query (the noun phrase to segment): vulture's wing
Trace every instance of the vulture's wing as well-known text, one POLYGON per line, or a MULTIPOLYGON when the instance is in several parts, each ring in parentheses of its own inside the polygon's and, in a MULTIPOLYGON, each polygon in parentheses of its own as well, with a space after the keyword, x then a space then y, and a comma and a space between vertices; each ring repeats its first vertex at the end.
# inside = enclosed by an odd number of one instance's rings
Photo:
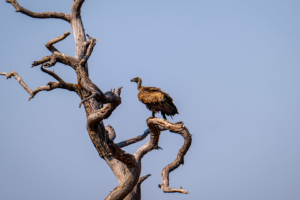
POLYGON ((164 100, 164 95, 160 92, 149 92, 143 91, 138 94, 138 98, 142 103, 147 104, 153 104, 161 102, 164 100))

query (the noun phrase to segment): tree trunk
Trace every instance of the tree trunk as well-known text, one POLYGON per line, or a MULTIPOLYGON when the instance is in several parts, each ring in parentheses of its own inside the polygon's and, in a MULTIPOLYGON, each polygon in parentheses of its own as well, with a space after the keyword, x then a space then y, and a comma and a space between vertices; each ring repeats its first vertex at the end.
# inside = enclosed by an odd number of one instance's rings
POLYGON ((169 187, 169 173, 177 168, 183 163, 183 159, 191 144, 192 139, 187 128, 181 123, 171 123, 165 120, 151 116, 147 120, 147 124, 148 128, 143 135, 116 144, 114 141, 116 134, 112 126, 104 126, 103 120, 108 118, 112 113, 121 103, 121 87, 117 91, 113 90, 104 93, 89 79, 88 64, 88 60, 91 55, 97 40, 89 36, 87 41, 81 17, 81 8, 85 0, 74 0, 72 6, 70 14, 54 12, 46 12, 38 13, 30 11, 20 6, 17 0, 5 0, 15 7, 16 11, 34 18, 53 18, 65 20, 71 24, 74 36, 76 47, 75 57, 69 56, 62 53, 52 45, 63 40, 71 33, 67 32, 63 35, 49 41, 46 46, 52 54, 32 63, 32 67, 41 65, 41 70, 46 73, 55 78, 58 82, 49 82, 46 86, 42 86, 32 90, 28 87, 19 75, 14 71, 10 73, 2 72, 0 75, 4 75, 8 78, 14 77, 20 84, 30 95, 29 101, 38 93, 42 91, 50 91, 57 88, 65 89, 77 93, 81 99, 80 105, 84 103, 87 121, 87 129, 90 137, 100 157, 104 159, 111 169, 118 180, 119 184, 106 198, 106 200, 117 200, 121 199, 132 200, 141 200, 141 183, 151 175, 140 177, 141 169, 141 163, 143 156, 154 149, 159 149, 158 143, 161 132, 167 130, 182 135, 185 141, 177 156, 176 160, 163 169, 162 175, 163 183, 159 186, 163 192, 177 192, 187 194, 187 191, 182 189, 173 189, 169 187), (63 80, 54 72, 46 69, 54 66, 58 62, 67 65, 73 68, 77 75, 77 84, 67 83, 63 80), (148 143, 139 148, 136 153, 130 154, 120 149, 145 139, 149 134, 150 136, 148 143))

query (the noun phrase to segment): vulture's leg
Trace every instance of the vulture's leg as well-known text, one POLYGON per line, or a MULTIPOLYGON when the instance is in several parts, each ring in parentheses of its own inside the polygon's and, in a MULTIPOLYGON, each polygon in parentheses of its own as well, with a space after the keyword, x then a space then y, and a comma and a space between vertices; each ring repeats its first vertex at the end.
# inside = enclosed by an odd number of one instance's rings
POLYGON ((155 117, 155 112, 152 111, 152 115, 154 119, 155 117))

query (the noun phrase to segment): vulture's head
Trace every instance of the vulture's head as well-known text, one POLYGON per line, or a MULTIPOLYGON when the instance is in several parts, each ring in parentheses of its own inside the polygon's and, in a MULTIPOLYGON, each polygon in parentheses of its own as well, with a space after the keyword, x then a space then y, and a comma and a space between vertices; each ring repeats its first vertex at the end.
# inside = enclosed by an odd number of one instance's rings
POLYGON ((137 77, 132 79, 131 78, 131 82, 135 82, 137 83, 142 79, 139 77, 137 77))

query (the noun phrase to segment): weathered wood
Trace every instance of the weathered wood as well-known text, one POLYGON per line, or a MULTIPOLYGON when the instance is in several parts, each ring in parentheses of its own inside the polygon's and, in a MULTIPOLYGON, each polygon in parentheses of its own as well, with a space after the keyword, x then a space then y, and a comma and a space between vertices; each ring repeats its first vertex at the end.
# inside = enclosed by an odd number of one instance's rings
POLYGON ((18 0, 6 0, 7 3, 11 3, 15 8, 16 9, 15 12, 20 12, 24 14, 33 18, 55 18, 62 19, 69 22, 70 18, 70 16, 64 13, 56 12, 45 12, 39 13, 33 12, 19 5, 20 4, 16 1, 18 0))
POLYGON ((116 133, 110 124, 105 128, 103 120, 108 118, 121 103, 121 86, 117 91, 113 90, 104 93, 90 80, 88 72, 88 60, 92 53, 97 40, 87 35, 89 39, 87 42, 81 16, 81 8, 85 0, 74 0, 70 14, 51 12, 36 13, 28 10, 19 5, 17 0, 5 0, 16 8, 16 11, 35 18, 57 18, 65 20, 71 24, 76 46, 75 56, 73 57, 62 53, 53 46, 56 43, 61 41, 71 34, 68 32, 60 36, 49 41, 46 46, 52 54, 32 63, 32 67, 41 65, 41 70, 56 79, 59 82, 50 82, 45 86, 41 86, 33 90, 29 88, 18 74, 14 71, 10 73, 1 72, 0 75, 4 75, 8 78, 14 77, 20 84, 30 95, 30 100, 41 91, 50 91, 57 88, 66 89, 77 93, 81 100, 80 105, 83 103, 86 114, 88 134, 100 157, 104 159, 118 179, 119 184, 106 198, 106 200, 141 200, 141 183, 151 175, 140 177, 142 158, 148 153, 155 149, 161 149, 158 145, 161 131, 168 130, 182 135, 185 141, 174 162, 164 168, 162 174, 163 182, 160 186, 164 192, 176 192, 187 193, 187 191, 180 189, 173 189, 169 187, 169 173, 179 167, 183 162, 184 156, 188 150, 191 144, 191 136, 185 126, 181 123, 171 123, 166 120, 156 118, 152 116, 147 119, 147 124, 148 128, 143 135, 115 144, 116 133), (67 83, 58 75, 52 71, 45 69, 45 68, 54 66, 58 62, 72 67, 76 73, 77 77, 77 84, 67 83), (150 140, 133 154, 129 154, 120 148, 139 142, 146 138, 150 134, 150 140))

